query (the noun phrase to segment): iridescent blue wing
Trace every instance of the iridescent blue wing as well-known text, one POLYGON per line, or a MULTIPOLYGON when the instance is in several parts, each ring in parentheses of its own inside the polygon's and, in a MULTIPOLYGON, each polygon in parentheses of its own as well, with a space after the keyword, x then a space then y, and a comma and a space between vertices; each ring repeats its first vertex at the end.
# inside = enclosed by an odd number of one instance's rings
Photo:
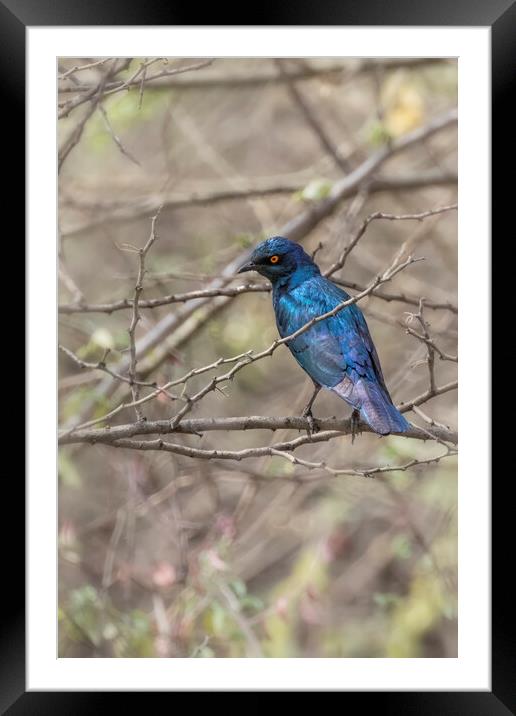
MULTIPOLYGON (((323 386, 333 387, 347 375, 354 383, 361 377, 366 377, 372 380, 376 379, 385 387, 380 364, 365 320, 357 304, 343 309, 334 316, 318 323, 296 338, 288 342, 289 347, 297 361, 314 380, 323 386)), ((317 276, 277 299, 275 305, 278 328, 282 337, 291 334, 312 319, 331 310, 350 297, 346 292, 322 276, 317 276)))

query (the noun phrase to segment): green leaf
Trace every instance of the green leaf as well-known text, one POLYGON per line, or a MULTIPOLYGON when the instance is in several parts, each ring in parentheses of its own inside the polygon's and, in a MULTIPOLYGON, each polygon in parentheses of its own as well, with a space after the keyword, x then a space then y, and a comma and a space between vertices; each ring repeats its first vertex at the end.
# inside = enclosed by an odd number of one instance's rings
POLYGON ((409 540, 406 535, 400 534, 401 535, 396 535, 392 541, 392 548, 395 555, 401 559, 408 559, 412 554, 412 546, 409 540))
POLYGON ((241 598, 245 596, 247 592, 247 588, 244 582, 239 579, 235 579, 229 583, 229 585, 233 591, 237 596, 241 598))
POLYGON ((298 192, 298 197, 303 201, 317 201, 326 198, 330 194, 333 184, 330 180, 323 178, 319 178, 311 181, 309 183, 301 192, 298 192))
POLYGON ((367 133, 369 142, 373 146, 380 146, 388 143, 392 138, 384 124, 381 121, 377 120, 370 124, 367 133))
POLYGON ((384 608, 388 608, 393 606, 398 603, 400 598, 398 594, 391 593, 385 592, 387 593, 373 593, 373 601, 379 606, 384 608))
POLYGON ((106 349, 113 350, 115 347, 115 342, 112 335, 109 330, 103 327, 98 327, 93 333, 91 337, 91 342, 100 347, 106 349))
POLYGON ((241 604, 242 608, 246 608, 255 611, 259 611, 264 608, 264 602, 259 598, 253 595, 247 595, 241 599, 241 604))

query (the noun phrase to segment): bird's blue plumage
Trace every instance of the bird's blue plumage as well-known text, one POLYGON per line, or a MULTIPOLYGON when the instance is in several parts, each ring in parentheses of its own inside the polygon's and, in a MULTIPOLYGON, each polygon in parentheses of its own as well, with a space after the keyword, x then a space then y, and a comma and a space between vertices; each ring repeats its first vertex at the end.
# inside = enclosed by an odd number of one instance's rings
MULTIPOLYGON (((362 418, 376 433, 404 432, 410 425, 393 404, 386 387, 379 360, 363 314, 356 303, 338 311, 335 316, 322 320, 300 335, 288 342, 288 346, 296 360, 318 385, 331 389, 359 412, 362 418)), ((345 291, 320 274, 320 270, 300 245, 279 236, 258 244, 251 257, 251 261, 240 270, 257 270, 271 280, 273 288, 273 304, 278 328, 281 338, 292 334, 312 319, 330 311, 350 297, 345 291)))

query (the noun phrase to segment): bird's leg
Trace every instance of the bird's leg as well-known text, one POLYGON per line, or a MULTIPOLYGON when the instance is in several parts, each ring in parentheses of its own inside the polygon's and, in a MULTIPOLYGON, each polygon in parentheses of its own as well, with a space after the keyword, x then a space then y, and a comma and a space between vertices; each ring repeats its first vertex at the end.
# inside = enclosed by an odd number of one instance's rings
POLYGON ((360 421, 360 414, 358 409, 354 408, 350 419, 351 435, 351 443, 354 444, 354 439, 358 432, 358 428, 360 421))
POLYGON ((311 408, 318 394, 321 389, 321 385, 314 383, 314 390, 312 395, 304 410, 303 409, 302 417, 306 417, 308 422, 308 434, 311 435, 318 430, 318 429, 314 422, 311 408))

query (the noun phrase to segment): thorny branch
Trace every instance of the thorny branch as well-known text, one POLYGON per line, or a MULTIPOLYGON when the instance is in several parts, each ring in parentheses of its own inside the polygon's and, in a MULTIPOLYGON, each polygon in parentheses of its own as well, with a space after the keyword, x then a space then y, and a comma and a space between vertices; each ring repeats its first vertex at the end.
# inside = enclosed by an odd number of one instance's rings
MULTIPOLYGON (((174 433, 200 435, 211 431, 288 430, 305 431, 309 424, 306 417, 290 417, 245 416, 243 417, 217 418, 203 418, 185 419, 174 428, 169 420, 147 421, 141 424, 132 423, 90 430, 77 430, 60 438, 60 444, 87 443, 108 443, 121 438, 129 438, 138 435, 165 434, 174 433)), ((329 418, 321 418, 314 420, 320 431, 333 431, 343 435, 351 434, 351 419, 329 418)), ((444 426, 441 426, 430 434, 431 437, 457 444, 458 440, 457 433, 444 426)), ((413 425, 405 435, 414 439, 425 440, 429 439, 429 433, 413 425)), ((365 423, 360 423, 360 432, 371 432, 371 428, 365 423)), ((316 433, 313 437, 315 441, 320 441, 320 433, 316 433)))
MULTIPOLYGON (((136 366, 137 362, 135 334, 136 327, 140 319, 139 304, 140 295, 143 289, 143 283, 145 271, 145 259, 148 252, 156 240, 157 236, 155 228, 156 222, 160 212, 160 208, 151 220, 151 232, 149 238, 143 248, 137 249, 131 248, 138 254, 139 260, 139 266, 138 273, 132 305, 133 309, 131 322, 128 330, 130 342, 130 361, 128 374, 134 403, 137 403, 139 396, 139 385, 136 379, 136 366)), ((140 421, 144 418, 138 405, 136 404, 135 409, 137 420, 140 421)))
POLYGON ((76 107, 86 102, 89 102, 89 106, 82 117, 63 144, 60 148, 58 154, 58 171, 60 171, 65 160, 68 156, 73 148, 77 145, 81 138, 86 124, 101 102, 106 92, 106 87, 109 79, 127 68, 130 60, 124 60, 119 64, 117 59, 113 59, 111 64, 101 78, 98 84, 79 98, 69 102, 67 106, 67 110, 59 113, 59 118, 67 116, 76 107))
MULTIPOLYGON (((57 346, 61 352, 66 355, 79 367, 83 369, 96 370, 100 370, 107 373, 119 381, 128 383, 130 385, 136 381, 131 381, 131 379, 116 372, 109 368, 106 364, 106 360, 110 352, 110 349, 106 349, 102 358, 96 362, 90 362, 84 361, 67 348, 61 345, 57 346)), ((154 387, 157 385, 150 382, 139 382, 139 385, 154 387)))
POLYGON ((456 450, 449 448, 444 452, 434 457, 420 460, 413 459, 403 465, 372 467, 362 469, 338 468, 332 467, 323 462, 311 462, 292 455, 289 451, 293 450, 302 445, 317 442, 327 441, 333 438, 341 437, 342 433, 329 431, 308 437, 303 436, 291 441, 262 447, 245 449, 237 451, 223 450, 209 450, 191 447, 180 444, 167 442, 160 439, 142 441, 122 438, 109 443, 110 446, 143 451, 164 451, 187 457, 208 460, 233 460, 240 461, 245 459, 269 456, 277 456, 309 469, 323 470, 334 476, 347 475, 351 476, 372 477, 373 475, 396 471, 404 471, 416 466, 436 463, 445 457, 453 456, 457 454, 456 450))
POLYGON ((445 206, 416 214, 396 215, 380 212, 376 212, 368 216, 363 222, 359 229, 346 246, 338 260, 323 274, 328 277, 332 275, 337 271, 344 267, 347 258, 351 252, 356 246, 364 234, 367 228, 372 221, 381 219, 384 220, 414 220, 421 221, 428 217, 443 213, 448 211, 457 209, 457 204, 445 206))
POLYGON ((419 309, 417 313, 408 313, 406 321, 406 332, 415 337, 427 345, 427 362, 429 370, 430 388, 435 390, 435 371, 434 367, 435 361, 435 353, 439 354, 439 359, 451 361, 457 363, 459 358, 455 355, 451 355, 446 353, 439 348, 431 337, 429 330, 429 325, 423 315, 423 309, 427 301, 423 298, 419 298, 419 309), (418 320, 422 328, 423 334, 418 333, 408 325, 414 319, 418 320))
MULTIPOLYGON (((271 292, 271 287, 267 284, 252 284, 216 289, 201 289, 187 292, 171 294, 155 299, 144 299, 139 302, 140 309, 154 308, 175 303, 185 303, 193 299, 215 297, 219 296, 226 297, 236 297, 245 293, 264 292, 271 292)), ((133 300, 128 298, 104 304, 90 304, 80 301, 73 304, 62 304, 59 308, 59 312, 63 314, 84 313, 103 313, 110 314, 117 311, 131 308, 133 300)), ((416 306, 419 306, 419 298, 403 293, 390 293, 375 289, 370 293, 379 299, 389 302, 394 301, 416 306)), ((458 312, 457 306, 448 301, 444 302, 433 301, 425 299, 425 307, 435 310, 447 310, 455 314, 458 312)), ((333 282, 346 288, 359 291, 365 290, 366 286, 342 279, 332 278, 333 282)))
MULTIPOLYGON (((141 86, 142 76, 145 77, 145 83, 151 83, 158 79, 164 78, 203 68, 212 64, 214 60, 210 59, 200 62, 177 68, 163 70, 151 76, 146 76, 146 69, 152 64, 156 63, 161 58, 154 58, 140 64, 137 70, 128 79, 102 83, 102 94, 105 96, 136 86, 141 86)), ((74 99, 59 104, 60 109, 59 118, 67 117, 72 111, 85 102, 92 96, 98 94, 101 88, 99 82, 99 85, 92 87, 78 85, 74 84, 71 88, 61 88, 59 92, 66 92, 68 91, 79 94, 74 99)), ((117 74, 123 70, 127 69, 131 62, 130 58, 117 70, 117 74)))

